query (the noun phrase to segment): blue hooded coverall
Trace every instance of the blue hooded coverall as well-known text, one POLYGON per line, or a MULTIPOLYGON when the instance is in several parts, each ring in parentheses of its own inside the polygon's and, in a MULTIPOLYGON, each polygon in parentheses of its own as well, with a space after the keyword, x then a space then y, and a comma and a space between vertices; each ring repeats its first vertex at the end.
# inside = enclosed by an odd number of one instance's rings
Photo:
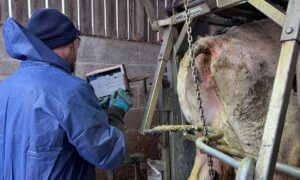
POLYGON ((124 156, 124 138, 122 133, 117 129, 109 125, 107 115, 99 107, 97 99, 89 84, 71 74, 69 65, 65 61, 55 54, 41 41, 10 17, 5 23, 3 29, 3 34, 7 51, 11 57, 22 60, 22 63, 17 71, 0 84, 0 180, 5 179, 26 179, 30 180, 39 179, 95 179, 95 174, 94 165, 103 169, 113 169, 119 166, 123 162, 124 156))

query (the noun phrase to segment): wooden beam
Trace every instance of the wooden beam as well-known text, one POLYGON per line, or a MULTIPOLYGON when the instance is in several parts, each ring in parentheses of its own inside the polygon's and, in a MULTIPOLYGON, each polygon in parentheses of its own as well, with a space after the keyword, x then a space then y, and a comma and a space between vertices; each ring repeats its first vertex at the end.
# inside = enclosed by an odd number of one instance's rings
POLYGON ((25 25, 28 19, 28 6, 27 1, 21 0, 11 0, 12 6, 12 15, 17 21, 23 25, 25 25))
POLYGON ((9 16, 8 11, 8 0, 0 0, 0 24, 3 24, 7 17, 9 16))
POLYGON ((74 2, 74 0, 65 0, 65 15, 69 17, 75 26, 78 27, 78 23, 77 8, 77 4, 78 3, 74 2))
POLYGON ((31 14, 32 14, 37 10, 41 8, 45 8, 45 1, 41 0, 32 0, 30 1, 31 5, 31 14))
POLYGON ((91 35, 92 33, 92 29, 91 12, 91 1, 89 0, 80 0, 80 29, 82 33, 83 34, 87 35, 91 35))
POLYGON ((49 8, 54 8, 62 12, 62 1, 60 0, 48 0, 49 6, 49 8))
POLYGON ((118 0, 118 38, 121 39, 127 39, 128 34, 127 27, 127 1, 125 0, 118 0))
POLYGON ((95 0, 93 1, 94 13, 94 31, 95 35, 97 35, 103 37, 105 36, 105 24, 104 17, 105 19, 104 12, 104 0, 95 0))
POLYGON ((107 33, 107 37, 115 39, 117 37, 116 24, 116 0, 106 0, 106 21, 107 33))

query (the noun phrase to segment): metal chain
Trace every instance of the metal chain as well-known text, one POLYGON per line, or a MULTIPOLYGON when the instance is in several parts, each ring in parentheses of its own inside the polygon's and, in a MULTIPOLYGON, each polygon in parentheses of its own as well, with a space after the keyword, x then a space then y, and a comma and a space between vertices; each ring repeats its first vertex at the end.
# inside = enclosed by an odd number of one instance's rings
MULTIPOLYGON (((191 24, 190 11, 188 8, 189 0, 183 0, 184 2, 185 13, 186 17, 187 30, 189 49, 190 60, 190 64, 192 71, 193 79, 193 83, 195 87, 196 90, 197 100, 199 106, 200 116, 203 126, 204 131, 204 135, 206 138, 209 133, 208 126, 207 128, 206 120, 204 114, 204 109, 202 105, 202 99, 200 95, 199 82, 198 76, 198 72, 195 65, 195 56, 193 42, 192 29, 191 24)), ((212 157, 209 155, 207 155, 208 159, 208 163, 210 179, 212 180, 214 179, 218 179, 218 175, 214 169, 213 168, 213 164, 212 157)))

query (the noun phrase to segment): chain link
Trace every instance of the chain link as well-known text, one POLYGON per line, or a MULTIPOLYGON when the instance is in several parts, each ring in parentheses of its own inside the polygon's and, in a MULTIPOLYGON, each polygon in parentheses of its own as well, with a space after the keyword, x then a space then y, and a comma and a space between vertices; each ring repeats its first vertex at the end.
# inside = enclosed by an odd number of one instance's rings
MULTIPOLYGON (((204 114, 204 109, 202 105, 202 99, 200 95, 199 82, 198 76, 198 72, 195 65, 195 56, 193 42, 192 30, 191 23, 190 11, 188 8, 189 0, 182 0, 184 1, 184 5, 186 18, 187 32, 189 48, 190 61, 190 65, 192 70, 193 79, 193 83, 196 90, 197 100, 199 106, 200 116, 202 123, 204 131, 204 135, 206 138, 209 133, 208 127, 206 123, 206 120, 204 114)), ((211 180, 213 180, 218 179, 218 175, 216 171, 213 168, 213 164, 212 157, 209 155, 207 155, 208 159, 209 175, 211 180)))

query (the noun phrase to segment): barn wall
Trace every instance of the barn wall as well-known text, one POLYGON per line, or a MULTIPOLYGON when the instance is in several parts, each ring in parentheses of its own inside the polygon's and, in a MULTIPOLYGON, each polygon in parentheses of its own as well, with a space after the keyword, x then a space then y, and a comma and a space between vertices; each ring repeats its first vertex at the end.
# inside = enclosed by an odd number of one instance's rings
MULTIPOLYGON (((152 30, 144 8, 145 0, 0 0, 0 24, 3 24, 6 18, 10 16, 14 18, 19 22, 24 25, 28 19, 37 9, 44 8, 54 8, 60 11, 70 18, 75 25, 80 29, 82 34, 103 37, 113 39, 136 41, 154 43, 158 43, 158 34, 152 30)), ((164 7, 171 4, 171 0, 152 0, 154 7, 154 11, 157 17, 161 19, 166 18, 164 7)))
MULTIPOLYGON (((154 73, 156 61, 156 56, 158 55, 159 45, 125 41, 104 39, 100 38, 90 37, 83 36, 78 54, 76 75, 82 78, 85 73, 98 69, 121 63, 125 64, 125 66, 129 79, 140 76, 149 75, 150 79, 147 82, 148 93, 150 89, 149 87, 154 73)), ((127 127, 125 135, 126 137, 126 153, 129 155, 136 153, 140 153, 144 154, 146 159, 158 159, 158 150, 157 137, 149 135, 143 136, 138 133, 138 128, 142 119, 145 105, 146 103, 146 96, 144 92, 143 82, 138 82, 130 84, 133 95, 133 106, 129 112, 125 115, 125 122, 127 127)), ((0 79, 14 72, 19 67, 19 61, 9 58, 5 50, 1 30, 0 41, 0 79)), ((130 164, 126 165, 114 172, 116 179, 134 179, 134 164, 130 164)), ((98 170, 98 179, 106 179, 106 173, 98 170)), ((144 171, 140 173, 140 179, 145 179, 146 172, 144 171)))

